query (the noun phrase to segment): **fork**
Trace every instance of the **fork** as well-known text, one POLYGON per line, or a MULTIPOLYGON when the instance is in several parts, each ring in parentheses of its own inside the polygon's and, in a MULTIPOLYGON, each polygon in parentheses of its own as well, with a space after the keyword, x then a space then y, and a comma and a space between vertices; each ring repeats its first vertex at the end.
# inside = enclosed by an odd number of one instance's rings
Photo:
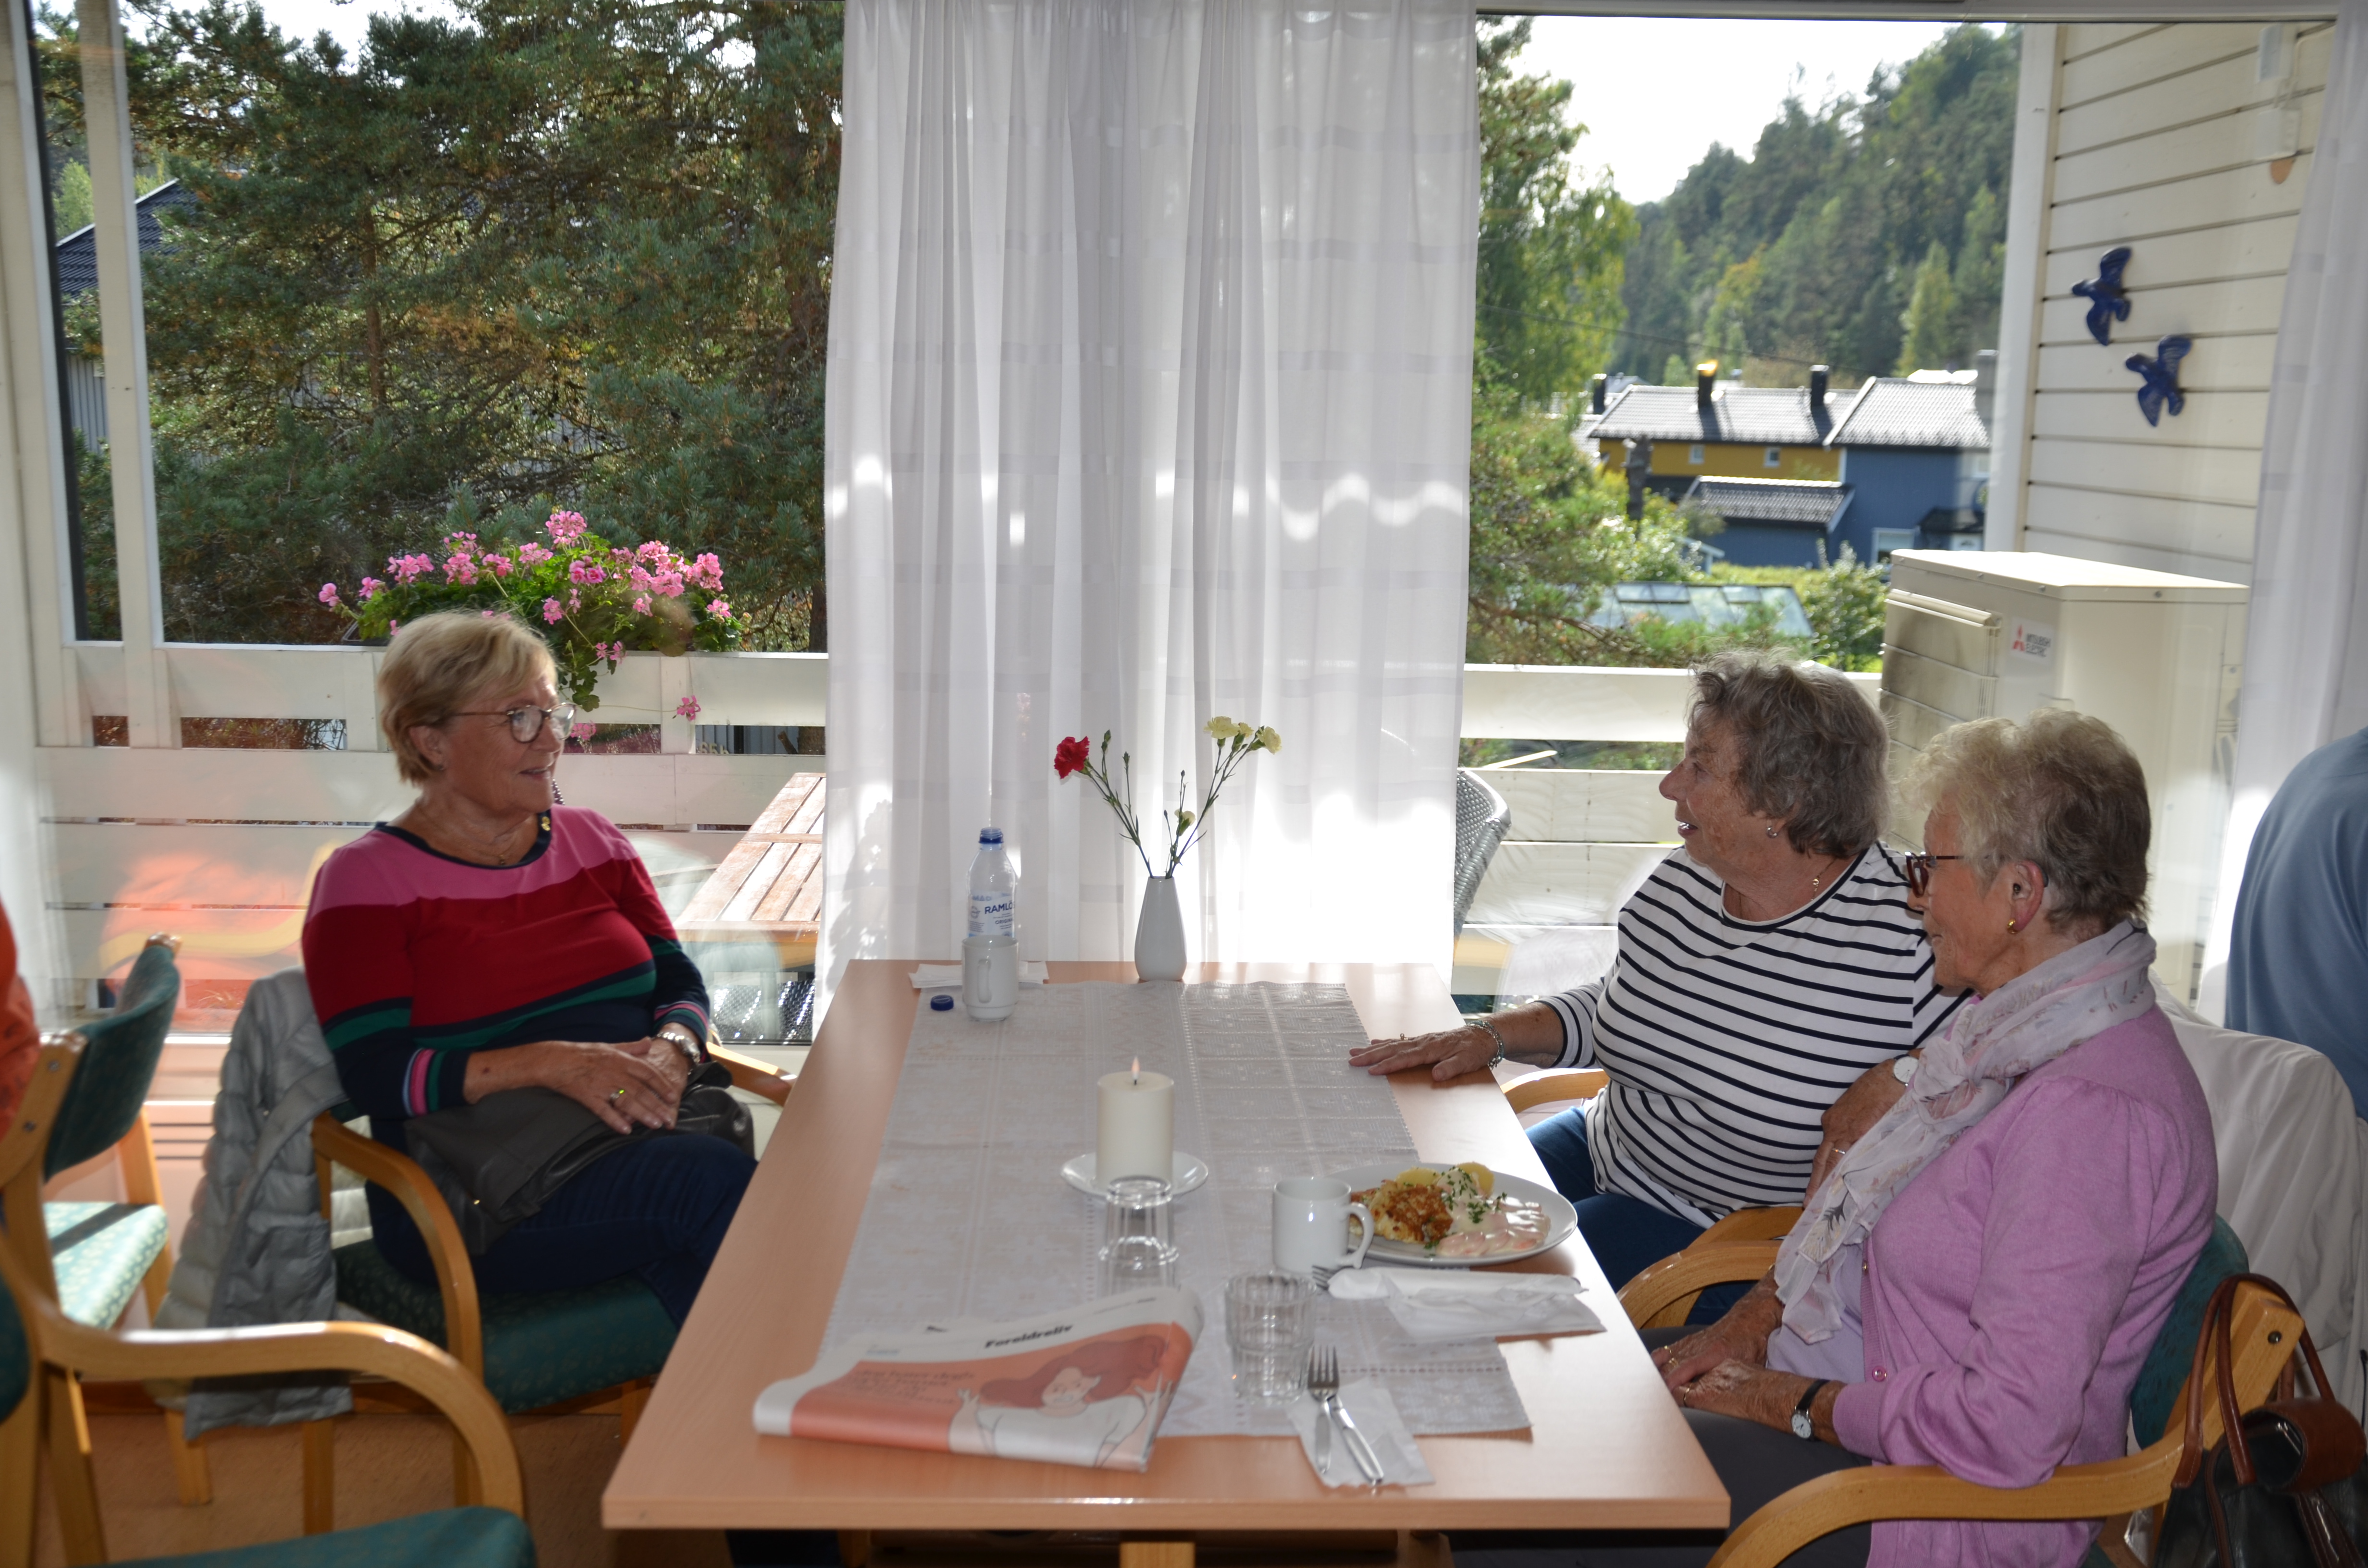
POLYGON ((1384 1483, 1384 1471, 1372 1447, 1338 1401, 1339 1379, 1337 1351, 1330 1346, 1318 1346, 1311 1354, 1307 1390, 1330 1422, 1338 1426, 1350 1457, 1370 1484, 1377 1487, 1384 1483))

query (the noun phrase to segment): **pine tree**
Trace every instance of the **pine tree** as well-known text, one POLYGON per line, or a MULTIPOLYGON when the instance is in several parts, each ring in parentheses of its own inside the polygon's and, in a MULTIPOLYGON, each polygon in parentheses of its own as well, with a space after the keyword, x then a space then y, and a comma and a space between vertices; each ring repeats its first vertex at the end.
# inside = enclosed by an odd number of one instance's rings
POLYGON ((1936 239, 1917 269, 1908 308, 1902 319, 1903 338, 1896 374, 1904 376, 1920 369, 1940 369, 1948 365, 1959 338, 1956 294, 1951 280, 1948 255, 1936 239))

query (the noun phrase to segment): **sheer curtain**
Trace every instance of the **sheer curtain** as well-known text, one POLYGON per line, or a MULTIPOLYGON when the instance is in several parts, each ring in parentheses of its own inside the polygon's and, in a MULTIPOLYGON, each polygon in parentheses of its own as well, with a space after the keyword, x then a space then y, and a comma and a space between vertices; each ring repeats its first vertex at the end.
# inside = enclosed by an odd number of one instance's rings
POLYGON ((1464 609, 1467 471, 1477 184, 1473 11, 1469 0, 1363 0, 1331 7, 1245 0, 849 0, 846 28, 845 133, 828 364, 826 501, 832 634, 824 983, 852 957, 954 957, 978 828, 1001 826, 1019 865, 1023 957, 1126 958, 1145 872, 1081 778, 1056 784, 1052 752, 1063 735, 1114 733, 1147 818, 1212 764, 1201 725, 1216 713, 1277 727, 1284 747, 1243 767, 1178 878, 1192 959, 1447 960, 1464 609))
POLYGON ((2368 725, 2368 234, 2360 214, 2368 210, 2368 0, 2341 0, 2320 125, 2287 281, 2268 406, 2231 813, 2199 1008, 2219 1019, 2234 904, 2254 830, 2286 773, 2312 750, 2368 725))

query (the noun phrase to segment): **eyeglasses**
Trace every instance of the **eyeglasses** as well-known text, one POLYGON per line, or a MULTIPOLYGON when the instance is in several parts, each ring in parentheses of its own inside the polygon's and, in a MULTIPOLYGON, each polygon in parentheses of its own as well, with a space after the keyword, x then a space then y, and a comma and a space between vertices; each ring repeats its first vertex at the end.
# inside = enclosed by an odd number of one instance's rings
POLYGON ((1929 889, 1933 866, 1939 861, 1969 858, 1961 855, 1936 855, 1921 853, 1908 853, 1902 857, 1903 872, 1909 892, 1913 896, 1923 897, 1929 889))
POLYGON ((549 709, 525 707, 505 710, 462 710, 450 716, 486 716, 506 718, 514 739, 520 744, 529 744, 541 735, 546 723, 553 724, 564 739, 574 727, 579 710, 573 703, 563 703, 549 709))

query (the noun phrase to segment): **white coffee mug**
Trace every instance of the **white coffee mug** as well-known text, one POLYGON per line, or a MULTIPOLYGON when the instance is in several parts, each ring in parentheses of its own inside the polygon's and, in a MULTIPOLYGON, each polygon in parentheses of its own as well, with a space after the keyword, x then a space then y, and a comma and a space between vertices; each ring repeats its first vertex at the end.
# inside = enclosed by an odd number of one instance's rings
POLYGON ((1019 963, 1015 938, 1004 936, 967 935, 963 941, 964 1003, 971 1018, 980 1021, 998 1021, 1008 1017, 1015 1009, 1019 984, 1019 963))
POLYGON ((1294 1178, 1275 1184, 1272 1199, 1273 1258, 1277 1270, 1300 1274, 1360 1266, 1374 1235, 1372 1216, 1365 1205, 1351 1201, 1349 1184, 1334 1178, 1294 1178), (1360 1233, 1352 1248, 1349 1239, 1349 1224, 1353 1217, 1360 1233))

